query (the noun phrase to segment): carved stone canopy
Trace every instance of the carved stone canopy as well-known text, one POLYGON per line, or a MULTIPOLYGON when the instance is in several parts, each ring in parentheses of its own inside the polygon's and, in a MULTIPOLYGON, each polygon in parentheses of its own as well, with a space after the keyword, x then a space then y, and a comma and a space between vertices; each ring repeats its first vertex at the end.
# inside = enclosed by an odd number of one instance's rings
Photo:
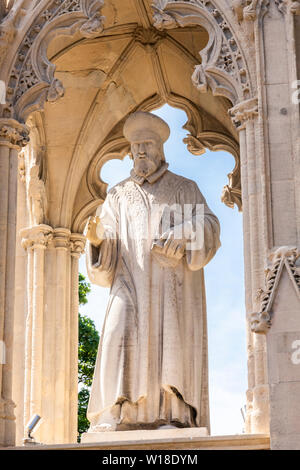
POLYGON ((207 46, 200 53, 202 63, 196 66, 192 77, 193 83, 200 92, 206 92, 210 88, 214 95, 227 97, 234 105, 240 101, 249 99, 251 96, 251 86, 246 63, 241 49, 230 25, 224 16, 222 12, 213 1, 207 1, 197 0, 189 2, 181 1, 156 0, 153 4, 154 14, 154 25, 158 30, 172 29, 178 27, 184 27, 197 24, 202 26, 208 31, 209 39, 207 46))
POLYGON ((11 71, 7 89, 7 105, 2 108, 2 115, 25 121, 39 110, 43 109, 43 131, 47 145, 46 158, 48 199, 54 201, 49 210, 49 220, 54 226, 73 227, 75 232, 82 228, 84 218, 94 210, 95 200, 105 197, 106 185, 99 178, 99 161, 108 158, 123 157, 125 150, 116 129, 130 113, 138 109, 152 110, 166 103, 185 110, 188 116, 186 145, 193 154, 201 155, 205 149, 230 151, 237 162, 222 193, 222 200, 230 207, 236 205, 242 209, 238 136, 227 111, 238 102, 251 97, 252 90, 246 62, 232 27, 214 1, 168 1, 154 2, 153 8, 150 0, 136 0, 132 9, 126 9, 124 0, 115 0, 113 5, 102 0, 52 0, 28 4, 27 0, 20 0, 24 8, 31 8, 32 20, 10 66, 4 66, 11 71), (52 182, 55 174, 54 162, 60 160, 64 162, 59 171, 66 184, 61 191, 54 190, 52 182), (102 153, 108 144, 113 146, 104 157, 102 153), (55 124, 64 122, 63 128, 55 124))
MULTIPOLYGON (((26 0, 19 0, 13 7, 1 26, 0 52, 3 59, 7 50, 15 35, 17 22, 24 8, 31 8, 33 20, 19 47, 11 68, 7 91, 7 105, 3 110, 3 116, 25 120, 32 110, 43 108, 45 101, 52 102, 64 95, 63 83, 54 77, 55 66, 48 58, 47 51, 53 39, 60 36, 92 39, 103 34, 105 22, 108 30, 111 22, 115 26, 117 21, 116 12, 120 6, 115 4, 113 14, 108 10, 108 19, 101 14, 107 6, 103 0, 49 0, 43 2, 43 8, 39 8, 39 2, 35 1, 28 6, 26 0)), ((194 0, 190 2, 182 1, 155 0, 152 5, 146 0, 140 0, 138 9, 142 27, 149 30, 152 26, 160 31, 199 26, 207 32, 209 38, 206 46, 201 50, 197 65, 195 64, 192 79, 195 86, 201 93, 211 89, 214 95, 227 97, 233 104, 251 97, 251 85, 246 63, 242 52, 231 26, 214 1, 194 0)), ((160 36, 152 31, 146 42, 151 45, 158 41, 160 36)), ((246 10, 255 10, 254 2, 247 2, 246 10)), ((125 33, 127 27, 120 22, 125 33)), ((142 34, 139 39, 146 44, 142 34)), ((135 32, 137 39, 139 34, 135 32)))

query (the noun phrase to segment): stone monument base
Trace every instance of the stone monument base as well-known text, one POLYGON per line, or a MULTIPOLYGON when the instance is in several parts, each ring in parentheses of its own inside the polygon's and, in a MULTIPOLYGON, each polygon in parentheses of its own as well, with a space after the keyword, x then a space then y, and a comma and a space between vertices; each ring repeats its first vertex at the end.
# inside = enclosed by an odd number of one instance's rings
POLYGON ((199 428, 183 428, 169 429, 147 430, 122 431, 86 433, 82 435, 81 442, 82 444, 91 443, 95 443, 103 445, 110 443, 124 445, 125 443, 130 446, 148 444, 149 448, 155 449, 156 444, 160 447, 163 442, 167 449, 171 445, 175 445, 180 442, 180 443, 197 441, 199 438, 208 437, 208 430, 204 426, 199 428))
POLYGON ((109 451, 124 450, 128 451, 141 450, 241 450, 270 450, 270 438, 268 434, 251 435, 241 434, 243 435, 211 436, 203 435, 201 429, 205 432, 205 428, 177 429, 175 437, 174 430, 163 430, 163 436, 161 431, 124 431, 105 433, 97 433, 95 438, 95 433, 89 435, 88 439, 97 439, 93 442, 84 442, 80 444, 67 444, 45 445, 40 444, 32 445, 25 445, 21 447, 11 447, 1 448, 0 450, 60 450, 84 450, 109 451))

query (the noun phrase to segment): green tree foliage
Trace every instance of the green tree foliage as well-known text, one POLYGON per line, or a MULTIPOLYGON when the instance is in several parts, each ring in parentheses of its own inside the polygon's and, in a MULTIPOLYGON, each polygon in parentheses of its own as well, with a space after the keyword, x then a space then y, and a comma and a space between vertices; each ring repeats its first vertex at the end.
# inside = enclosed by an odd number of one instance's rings
POLYGON ((93 374, 99 341, 99 335, 96 329, 93 321, 87 317, 79 314, 79 368, 78 372, 79 382, 85 386, 90 387, 92 383, 93 374))
MULTIPOLYGON (((86 417, 87 408, 89 399, 90 387, 92 383, 93 374, 95 365, 99 340, 99 335, 92 320, 86 316, 79 314, 79 336, 78 359, 78 379, 79 383, 78 406, 78 433, 80 435, 88 430, 89 423, 86 417)), ((90 285, 82 274, 79 274, 79 304, 82 305, 88 303, 87 296, 91 289, 90 285)))
POLYGON ((87 282, 86 281, 84 276, 80 273, 79 274, 79 304, 82 305, 87 304, 88 301, 87 296, 90 292, 91 291, 91 287, 89 283, 87 282))

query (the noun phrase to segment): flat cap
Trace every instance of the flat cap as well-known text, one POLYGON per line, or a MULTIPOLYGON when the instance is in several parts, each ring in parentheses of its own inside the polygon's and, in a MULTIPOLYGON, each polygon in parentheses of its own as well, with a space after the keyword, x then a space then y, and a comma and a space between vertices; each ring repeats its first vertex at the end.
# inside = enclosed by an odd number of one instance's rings
POLYGON ((130 142, 134 142, 153 137, 158 137, 163 143, 166 142, 170 135, 170 129, 167 123, 163 120, 157 116, 151 113, 147 112, 138 111, 130 115, 126 121, 124 127, 123 132, 126 139, 130 142))

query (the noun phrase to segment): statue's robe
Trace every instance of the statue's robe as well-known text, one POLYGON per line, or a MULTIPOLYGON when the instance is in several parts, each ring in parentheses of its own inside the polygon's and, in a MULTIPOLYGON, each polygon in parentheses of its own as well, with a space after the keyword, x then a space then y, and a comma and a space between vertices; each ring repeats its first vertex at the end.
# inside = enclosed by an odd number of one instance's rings
POLYGON ((89 244, 87 262, 90 281, 104 287, 111 286, 110 297, 100 342, 87 415, 91 423, 91 431, 106 423, 112 425, 112 429, 148 428, 166 424, 185 426, 209 427, 208 366, 206 305, 203 267, 212 259, 220 245, 219 237, 220 231, 218 219, 209 209, 195 182, 174 174, 167 170, 166 164, 146 181, 132 173, 132 177, 120 183, 110 190, 102 207, 101 220, 105 228, 105 239, 99 248, 89 244), (195 230, 204 230, 204 242, 202 247, 196 250, 187 249, 183 258, 175 262, 155 253, 151 250, 155 232, 159 232, 162 213, 154 209, 165 204, 183 206, 189 203, 193 209, 189 221, 195 230), (204 216, 196 218, 200 206, 204 204, 204 216))

